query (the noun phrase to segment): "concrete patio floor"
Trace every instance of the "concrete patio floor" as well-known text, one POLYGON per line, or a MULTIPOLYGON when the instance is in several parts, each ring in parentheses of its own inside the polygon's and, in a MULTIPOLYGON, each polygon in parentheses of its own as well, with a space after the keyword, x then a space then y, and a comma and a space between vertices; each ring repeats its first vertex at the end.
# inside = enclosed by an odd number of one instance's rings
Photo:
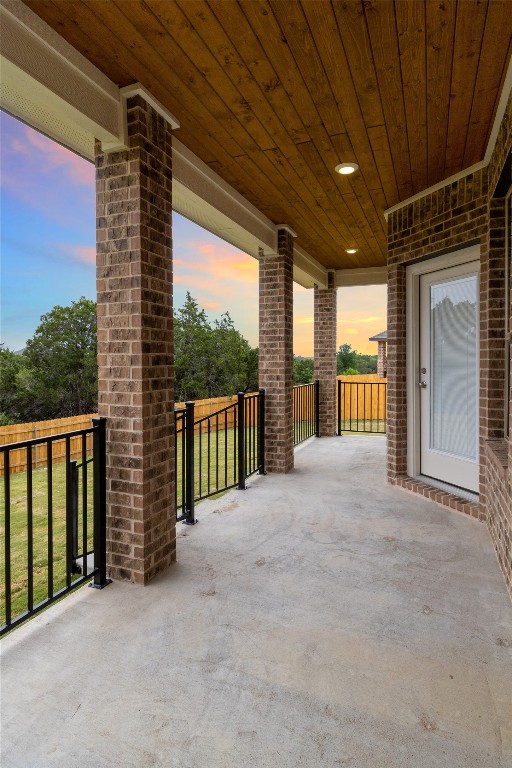
POLYGON ((2 768, 105 768, 231 768, 345 767, 350 768, 507 768, 512 765, 512 610, 485 525, 385 484, 385 438, 358 436, 310 441, 296 452, 296 469, 290 475, 254 478, 246 492, 235 491, 198 507, 199 526, 178 526, 178 564, 147 588, 117 582, 100 592, 85 587, 3 640, 1 705, 2 768))

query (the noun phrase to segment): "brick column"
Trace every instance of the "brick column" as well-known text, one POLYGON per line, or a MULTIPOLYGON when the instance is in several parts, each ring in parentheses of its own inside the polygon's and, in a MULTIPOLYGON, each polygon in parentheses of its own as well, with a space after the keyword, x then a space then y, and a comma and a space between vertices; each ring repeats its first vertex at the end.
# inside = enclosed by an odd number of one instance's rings
POLYGON ((290 471, 294 466, 293 447, 293 414, 292 410, 293 364, 293 241, 294 233, 287 227, 277 227, 277 253, 266 254, 260 251, 259 270, 259 386, 266 389, 266 471, 284 473, 290 471))
POLYGON ((99 393, 99 414, 107 418, 107 559, 109 573, 112 577, 145 584, 175 559, 174 456, 171 215, 172 211, 172 129, 166 119, 139 95, 127 99, 128 150, 104 153, 98 143, 96 152, 97 184, 97 288, 99 393))
POLYGON ((386 377, 387 371, 387 341, 378 341, 378 351, 377 368, 377 372, 378 376, 383 378, 386 377))
POLYGON ((336 394, 337 312, 337 290, 334 284, 334 272, 328 272, 328 289, 320 289, 315 284, 314 291, 314 378, 319 380, 320 394, 319 420, 320 424, 320 436, 336 436, 336 394))

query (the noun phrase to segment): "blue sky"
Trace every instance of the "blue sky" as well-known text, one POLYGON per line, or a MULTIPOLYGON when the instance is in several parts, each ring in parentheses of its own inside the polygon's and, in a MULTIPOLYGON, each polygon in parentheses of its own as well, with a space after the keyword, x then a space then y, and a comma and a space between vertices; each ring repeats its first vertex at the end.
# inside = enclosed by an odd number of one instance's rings
MULTIPOLYGON (((95 210, 93 165, 6 114, 0 113, 1 288, 0 340, 11 349, 21 349, 32 335, 42 315, 57 304, 66 305, 84 296, 95 300, 95 210)), ((181 306, 187 289, 213 319, 228 309, 236 325, 252 345, 258 344, 258 273, 256 260, 175 213, 173 217, 174 305, 181 306)), ((376 345, 367 342, 368 337, 385 329, 386 292, 383 286, 373 288, 347 289, 338 291, 338 342, 347 341, 361 351, 376 352, 376 345)), ((313 293, 296 285, 294 293, 294 350, 296 354, 313 355, 313 293)))

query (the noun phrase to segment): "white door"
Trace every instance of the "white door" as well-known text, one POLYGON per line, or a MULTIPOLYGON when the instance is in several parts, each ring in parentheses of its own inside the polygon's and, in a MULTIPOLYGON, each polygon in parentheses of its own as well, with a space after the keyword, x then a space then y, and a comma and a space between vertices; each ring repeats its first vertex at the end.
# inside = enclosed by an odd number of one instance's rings
POLYGON ((478 305, 479 285, 478 261, 420 275, 420 371, 417 385, 420 389, 420 474, 478 493, 479 455, 478 425, 479 377, 479 309, 478 305))

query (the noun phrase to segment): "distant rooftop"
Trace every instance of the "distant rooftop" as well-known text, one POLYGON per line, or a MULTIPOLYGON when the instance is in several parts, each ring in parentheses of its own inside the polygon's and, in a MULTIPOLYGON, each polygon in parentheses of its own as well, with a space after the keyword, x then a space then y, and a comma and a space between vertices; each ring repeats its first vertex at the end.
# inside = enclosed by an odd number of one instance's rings
POLYGON ((373 336, 369 338, 369 341, 387 341, 387 330, 384 331, 373 336))

